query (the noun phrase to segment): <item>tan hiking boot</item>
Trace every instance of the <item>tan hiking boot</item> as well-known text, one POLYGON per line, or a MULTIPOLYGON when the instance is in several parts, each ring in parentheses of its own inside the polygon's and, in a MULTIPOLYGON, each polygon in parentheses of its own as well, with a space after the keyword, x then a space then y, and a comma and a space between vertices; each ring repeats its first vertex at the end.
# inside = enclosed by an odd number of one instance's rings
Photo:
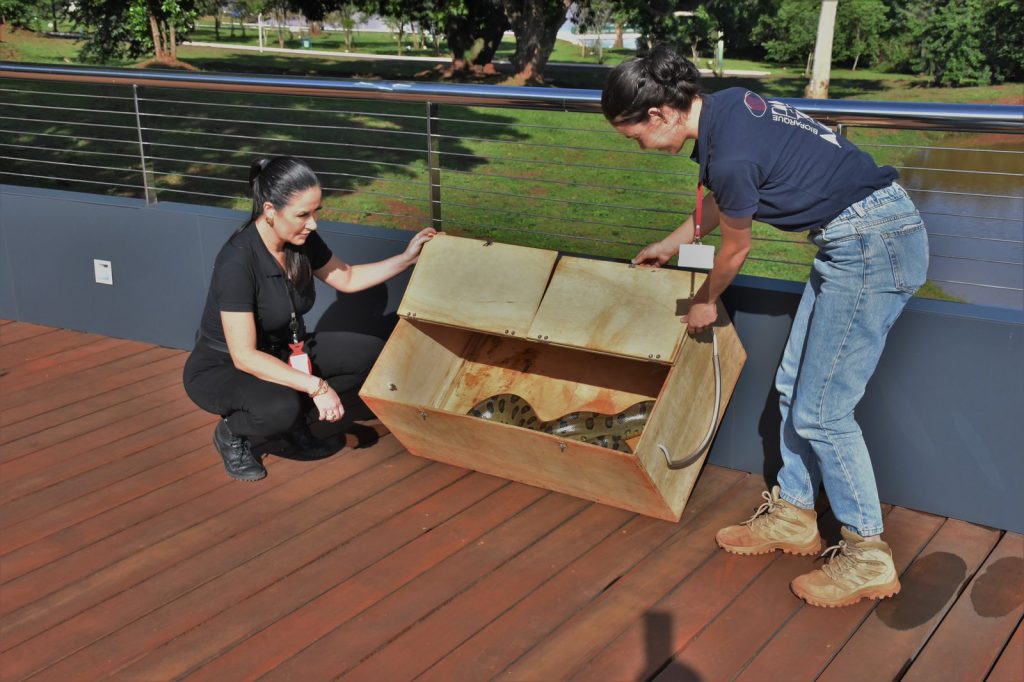
POLYGON ((853 604, 864 598, 879 599, 894 596, 901 588, 889 546, 881 540, 869 541, 843 527, 841 531, 843 539, 839 544, 829 548, 822 555, 832 553, 829 562, 819 569, 795 578, 790 585, 796 595, 812 605, 826 607, 839 607, 853 604))
POLYGON ((781 499, 779 486, 774 486, 770 492, 764 491, 761 496, 766 500, 751 518, 741 524, 722 528, 716 535, 716 541, 720 547, 731 553, 746 555, 763 554, 777 549, 789 554, 806 555, 817 554, 821 549, 821 539, 816 522, 816 511, 799 508, 781 499))

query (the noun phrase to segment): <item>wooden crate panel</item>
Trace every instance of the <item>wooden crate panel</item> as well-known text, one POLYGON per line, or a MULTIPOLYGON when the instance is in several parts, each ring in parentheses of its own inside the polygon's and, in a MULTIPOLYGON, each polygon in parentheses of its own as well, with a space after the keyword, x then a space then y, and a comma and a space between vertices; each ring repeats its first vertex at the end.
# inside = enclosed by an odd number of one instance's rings
POLYGON ((570 440, 564 440, 536 431, 485 421, 475 417, 450 414, 433 408, 398 404, 364 394, 367 403, 411 453, 437 460, 668 520, 676 521, 679 517, 669 507, 633 455, 570 440))
POLYGON ((528 334, 531 339, 668 364, 673 361, 685 330, 678 313, 684 301, 693 295, 692 285, 698 286, 705 276, 677 270, 645 267, 632 267, 628 264, 569 257, 564 257, 559 262, 528 334))
POLYGON ((525 336, 542 298, 557 256, 556 252, 440 235, 434 238, 424 248, 399 308, 399 315, 499 334, 525 336))

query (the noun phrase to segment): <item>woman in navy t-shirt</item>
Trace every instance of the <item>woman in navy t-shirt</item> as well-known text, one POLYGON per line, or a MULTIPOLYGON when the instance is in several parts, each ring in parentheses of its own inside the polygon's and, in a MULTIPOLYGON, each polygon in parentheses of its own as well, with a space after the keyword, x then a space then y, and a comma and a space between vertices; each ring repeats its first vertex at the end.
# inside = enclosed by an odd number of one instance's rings
MULTIPOLYGON (((901 588, 888 545, 881 540, 882 516, 871 460, 853 413, 879 360, 889 329, 913 293, 926 281, 929 244, 922 220, 890 167, 881 167, 849 141, 789 105, 740 88, 702 95, 695 65, 661 45, 647 56, 621 64, 611 73, 602 96, 603 113, 616 130, 645 148, 679 154, 686 140, 695 140, 692 158, 699 164, 698 189, 705 231, 719 227, 722 239, 709 276, 695 295, 685 320, 691 334, 701 332, 716 323, 718 298, 737 275, 751 248, 753 219, 787 231, 806 232, 819 249, 776 378, 782 416, 781 445, 783 464, 776 487, 762 494, 765 501, 747 522, 721 529, 715 539, 724 550, 745 555, 779 551, 813 555, 822 549, 814 507, 817 490, 823 482, 834 515, 843 524, 842 539, 827 566, 794 579, 791 587, 798 596, 815 605, 838 606, 894 595, 901 588)), ((695 224, 692 216, 667 237, 642 249, 633 262, 662 266, 694 239, 695 224)))
POLYGON ((306 335, 302 316, 312 308, 315 299, 314 276, 340 292, 358 292, 382 283, 415 263, 422 247, 436 232, 430 227, 415 234, 403 253, 379 262, 350 266, 336 257, 316 232, 322 187, 308 164, 291 156, 256 160, 250 167, 249 182, 254 196, 251 216, 223 247, 217 257, 195 348, 183 368, 185 391, 199 407, 222 417, 214 431, 213 442, 230 477, 250 481, 262 479, 267 472, 251 448, 250 437, 283 436, 292 448, 308 456, 325 450, 309 430, 305 413, 314 409, 319 420, 337 422, 345 412, 338 394, 360 387, 383 345, 377 337, 351 332, 322 332, 306 335))

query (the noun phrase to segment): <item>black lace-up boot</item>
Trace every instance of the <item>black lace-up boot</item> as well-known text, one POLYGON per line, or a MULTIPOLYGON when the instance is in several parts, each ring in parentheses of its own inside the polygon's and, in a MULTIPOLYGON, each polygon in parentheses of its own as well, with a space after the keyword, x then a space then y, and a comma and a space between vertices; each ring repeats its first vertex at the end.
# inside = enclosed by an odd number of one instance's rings
POLYGON ((301 418, 289 431, 283 433, 283 438, 293 451, 297 455, 304 459, 317 459, 325 457, 333 452, 335 448, 328 442, 315 437, 305 419, 301 418))
POLYGON ((237 480, 248 481, 256 481, 265 477, 267 473, 261 462, 252 452, 250 443, 247 438, 234 435, 230 430, 225 419, 222 419, 215 428, 213 440, 215 446, 223 460, 224 466, 229 476, 237 480))

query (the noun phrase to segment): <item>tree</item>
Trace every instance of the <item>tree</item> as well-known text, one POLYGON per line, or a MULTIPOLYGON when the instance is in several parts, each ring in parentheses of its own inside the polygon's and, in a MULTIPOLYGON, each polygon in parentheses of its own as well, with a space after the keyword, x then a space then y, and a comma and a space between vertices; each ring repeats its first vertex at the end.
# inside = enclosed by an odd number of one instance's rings
POLYGON ((756 25, 754 32, 754 39, 762 43, 768 59, 780 62, 792 62, 806 60, 809 67, 816 38, 816 29, 821 0, 782 0, 776 14, 763 16, 756 25))
POLYGON ((543 82, 543 72, 554 46, 558 29, 564 22, 572 0, 503 0, 505 11, 516 40, 516 48, 511 60, 515 73, 511 80, 516 83, 536 83, 543 82))
POLYGON ((862 56, 869 55, 874 62, 882 46, 882 36, 889 28, 888 8, 882 0, 843 0, 838 8, 836 32, 837 43, 833 51, 834 57, 838 60, 852 60, 852 70, 856 70, 862 56))
POLYGON ((988 29, 988 36, 984 44, 988 64, 992 67, 993 80, 1020 80, 1024 75, 1024 7, 1016 0, 988 0, 984 24, 988 29))
POLYGON ((342 29, 345 46, 345 51, 350 52, 354 49, 354 31, 358 22, 359 12, 358 7, 352 3, 341 3, 327 17, 330 21, 342 29))
POLYGON ((196 14, 196 0, 78 0, 69 11, 71 18, 89 30, 80 55, 83 61, 102 63, 115 58, 137 58, 152 53, 155 62, 166 65, 192 68, 177 59, 176 47, 181 38, 193 27, 196 14))
POLYGON ((822 0, 820 9, 811 78, 805 90, 805 97, 823 99, 828 97, 835 20, 838 0, 822 0))
POLYGON ((640 34, 637 43, 638 53, 642 54, 661 43, 669 45, 682 54, 689 52, 691 58, 696 59, 699 49, 709 44, 711 35, 717 30, 717 22, 698 1, 692 0, 685 2, 676 2, 672 0, 619 0, 620 16, 627 24, 637 29, 640 34))
POLYGON ((984 44, 991 39, 990 29, 985 24, 985 8, 980 0, 951 0, 932 13, 920 35, 922 55, 915 63, 918 68, 931 76, 936 85, 947 86, 986 85, 992 81, 992 69, 987 63, 984 44))
POLYGON ((458 73, 495 74, 492 60, 501 43, 502 38, 509 25, 501 0, 458 0, 439 5, 435 20, 445 36, 452 58, 449 76, 458 73))
MULTIPOLYGON (((617 10, 615 3, 611 0, 592 0, 588 3, 574 4, 573 21, 578 28, 580 34, 596 34, 595 47, 598 63, 603 63, 603 49, 601 37, 604 27, 612 21, 617 10)), ((583 48, 585 57, 585 42, 581 39, 581 45, 583 48)), ((621 32, 618 37, 621 42, 621 32)))

